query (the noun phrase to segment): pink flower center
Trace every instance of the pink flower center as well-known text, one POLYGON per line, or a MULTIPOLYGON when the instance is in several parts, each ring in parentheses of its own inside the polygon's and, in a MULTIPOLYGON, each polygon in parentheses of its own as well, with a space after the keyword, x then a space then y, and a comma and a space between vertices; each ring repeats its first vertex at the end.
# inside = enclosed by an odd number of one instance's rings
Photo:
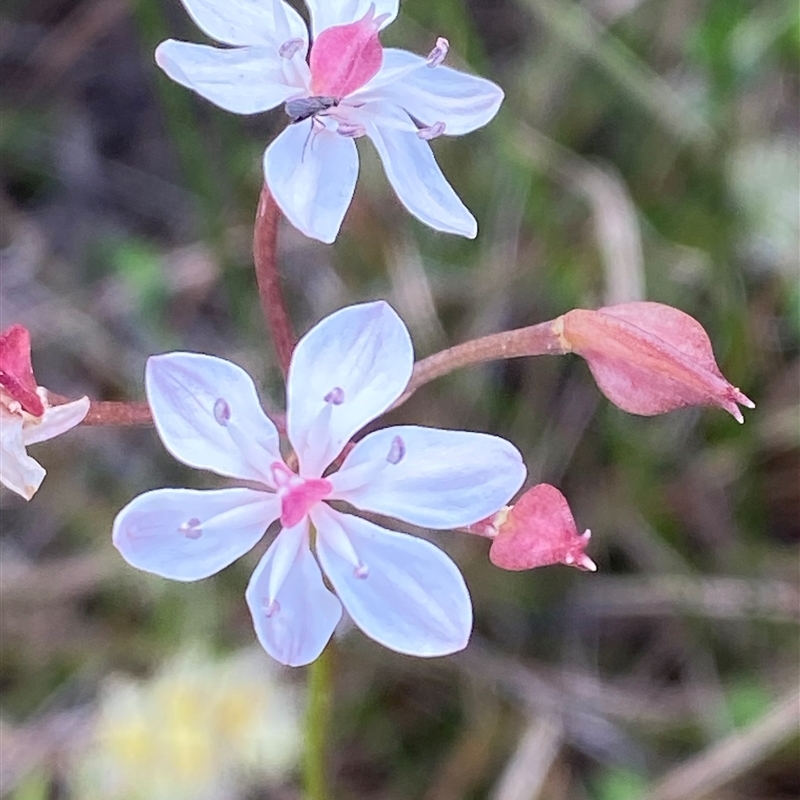
POLYGON ((329 480, 322 478, 303 478, 290 470, 286 465, 280 462, 274 462, 271 466, 271 473, 276 486, 277 493, 281 500, 281 522, 284 527, 292 527, 296 525, 306 516, 313 505, 329 496, 333 490, 333 486, 329 480))
POLYGON ((375 18, 375 7, 373 3, 362 19, 356 22, 332 27, 321 32, 314 42, 310 52, 311 88, 314 95, 341 99, 363 86, 379 71, 383 59, 382 48, 378 35, 379 28, 386 15, 375 18))

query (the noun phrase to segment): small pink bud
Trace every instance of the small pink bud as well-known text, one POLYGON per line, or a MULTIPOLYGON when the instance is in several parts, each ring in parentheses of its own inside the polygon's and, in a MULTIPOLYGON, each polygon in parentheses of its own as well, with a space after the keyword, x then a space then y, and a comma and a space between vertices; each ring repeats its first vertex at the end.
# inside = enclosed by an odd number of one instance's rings
POLYGON ((591 535, 589 529, 582 535, 578 534, 577 527, 566 500, 559 490, 549 484, 539 484, 526 491, 510 509, 504 509, 497 513, 496 533, 490 551, 490 559, 494 565, 507 570, 518 571, 555 564, 563 564, 587 571, 596 571, 596 565, 584 552, 591 535))
POLYGON ((724 378, 715 361, 710 340, 701 325, 690 316, 672 307, 652 302, 634 302, 602 308, 596 311, 576 309, 559 318, 559 333, 563 346, 586 359, 599 388, 610 401, 629 413, 650 416, 689 406, 717 406, 729 412, 740 423, 744 421, 738 404, 751 408, 756 407, 743 393, 724 378))
POLYGON ((386 15, 375 18, 375 7, 373 3, 363 18, 358 22, 335 26, 322 31, 314 42, 310 52, 311 88, 314 95, 343 98, 364 85, 379 71, 383 60, 383 50, 377 33, 386 15))
POLYGON ((45 410, 42 400, 37 392, 37 385, 33 372, 31 358, 31 343, 29 330, 18 324, 11 326, 0 334, 0 386, 11 400, 17 402, 24 411, 36 417, 43 417, 45 410))

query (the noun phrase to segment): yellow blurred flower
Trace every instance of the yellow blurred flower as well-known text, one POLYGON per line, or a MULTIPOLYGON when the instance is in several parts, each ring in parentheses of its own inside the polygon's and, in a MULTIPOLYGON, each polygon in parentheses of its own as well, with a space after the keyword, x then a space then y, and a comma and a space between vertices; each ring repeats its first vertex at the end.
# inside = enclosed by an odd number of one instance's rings
POLYGON ((239 788, 284 780, 298 761, 301 743, 298 696, 278 668, 259 651, 245 652, 224 660, 215 660, 195 648, 166 663, 150 680, 112 677, 103 688, 89 746, 79 758, 72 775, 74 796, 87 800, 210 800, 235 797, 239 788))

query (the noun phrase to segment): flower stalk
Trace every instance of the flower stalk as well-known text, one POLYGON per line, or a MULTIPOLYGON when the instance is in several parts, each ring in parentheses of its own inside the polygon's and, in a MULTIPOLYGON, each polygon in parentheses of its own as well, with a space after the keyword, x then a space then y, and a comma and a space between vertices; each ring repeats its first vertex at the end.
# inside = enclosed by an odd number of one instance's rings
POLYGON ((266 184, 262 188, 257 210, 254 229, 253 250, 256 277, 262 309, 271 334, 281 370, 285 379, 287 374, 292 352, 297 340, 292 327, 281 286, 277 262, 277 235, 280 211, 266 184))
POLYGON ((461 368, 482 362, 528 356, 547 355, 560 355, 571 351, 559 335, 558 320, 552 320, 510 331, 505 331, 465 342, 434 354, 417 362, 414 367, 413 375, 405 392, 397 402, 397 407, 410 398, 416 390, 435 379, 461 368))
MULTIPOLYGON (((102 401, 92 400, 82 424, 88 426, 107 427, 153 426, 152 415, 148 403, 144 401, 102 401)), ((70 398, 48 391, 48 400, 54 407, 71 402, 70 398)))
POLYGON ((305 754, 303 764, 303 776, 306 800, 328 800, 327 758, 332 704, 332 674, 333 646, 330 642, 318 658, 308 666, 308 693, 305 723, 305 754))

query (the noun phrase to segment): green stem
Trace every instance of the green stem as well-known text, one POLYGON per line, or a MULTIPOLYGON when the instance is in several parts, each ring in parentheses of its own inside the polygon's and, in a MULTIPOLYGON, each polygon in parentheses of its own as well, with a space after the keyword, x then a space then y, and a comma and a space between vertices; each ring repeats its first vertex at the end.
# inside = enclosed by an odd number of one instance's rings
POLYGON ((306 800, 328 800, 327 759, 327 751, 332 703, 332 654, 333 644, 329 643, 318 659, 308 667, 308 703, 305 722, 305 757, 303 767, 306 800))

